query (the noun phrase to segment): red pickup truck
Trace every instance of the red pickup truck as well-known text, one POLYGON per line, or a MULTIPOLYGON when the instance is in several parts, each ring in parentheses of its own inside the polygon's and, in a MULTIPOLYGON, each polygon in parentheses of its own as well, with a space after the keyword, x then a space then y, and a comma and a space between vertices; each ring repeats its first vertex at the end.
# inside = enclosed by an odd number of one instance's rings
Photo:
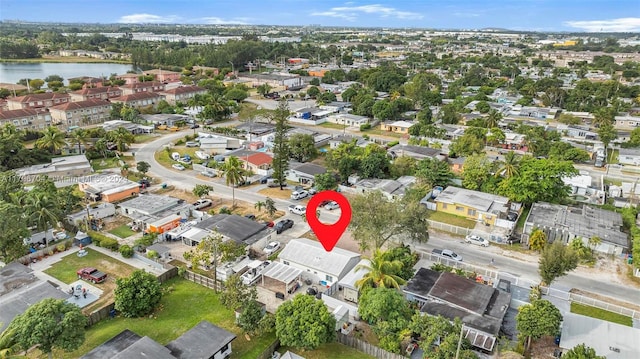
POLYGON ((77 271, 78 278, 88 281, 92 283, 101 283, 105 281, 108 275, 100 271, 95 268, 89 267, 85 267, 87 268, 82 268, 77 271))

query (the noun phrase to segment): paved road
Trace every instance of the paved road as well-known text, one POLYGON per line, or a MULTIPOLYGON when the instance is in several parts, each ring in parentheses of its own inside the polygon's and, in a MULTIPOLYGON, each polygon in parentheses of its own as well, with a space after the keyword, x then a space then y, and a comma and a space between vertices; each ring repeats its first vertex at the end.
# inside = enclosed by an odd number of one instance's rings
MULTIPOLYGON (((451 237, 441 233, 433 233, 428 244, 415 246, 428 254, 434 248, 448 248, 460 253, 464 258, 465 262, 481 266, 488 266, 491 258, 495 258, 494 267, 499 271, 533 282, 539 282, 537 271, 538 266, 536 262, 528 262, 518 258, 518 252, 512 252, 512 256, 501 256, 502 250, 497 247, 484 248, 468 245, 459 238, 451 237)), ((150 174, 155 177, 162 178, 164 182, 181 189, 190 190, 197 184, 204 184, 211 185, 214 189, 214 195, 227 198, 232 198, 232 189, 225 185, 196 178, 195 171, 178 171, 164 167, 155 161, 154 153, 162 149, 164 145, 182 137, 186 133, 175 133, 163 137, 157 140, 142 146, 135 151, 136 161, 146 161, 151 165, 150 174)), ((640 290, 636 288, 591 278, 588 273, 579 270, 557 280, 553 286, 565 290, 576 288, 605 296, 618 298, 635 304, 640 296, 640 290)), ((264 200, 264 196, 253 191, 237 189, 234 194, 237 199, 251 203, 264 200)), ((283 199, 274 199, 277 208, 286 211, 288 206, 297 202, 283 199)), ((338 212, 323 211, 322 219, 332 223, 338 219, 338 212)), ((292 218, 296 223, 296 228, 308 228, 307 224, 302 222, 299 216, 292 215, 287 213, 286 218, 292 218)), ((611 273, 612 277, 617 273, 611 273)))

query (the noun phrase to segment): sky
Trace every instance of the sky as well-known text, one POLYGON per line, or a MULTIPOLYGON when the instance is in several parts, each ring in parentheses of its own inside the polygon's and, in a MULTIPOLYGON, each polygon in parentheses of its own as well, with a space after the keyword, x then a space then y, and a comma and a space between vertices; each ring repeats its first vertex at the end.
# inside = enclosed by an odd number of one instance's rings
POLYGON ((359 27, 462 29, 502 28, 514 30, 541 31, 618 32, 640 32, 640 0, 382 0, 360 1, 310 0, 91 0, 0 0, 0 20, 16 20, 42 22, 127 23, 210 24, 293 25, 310 25, 359 27))

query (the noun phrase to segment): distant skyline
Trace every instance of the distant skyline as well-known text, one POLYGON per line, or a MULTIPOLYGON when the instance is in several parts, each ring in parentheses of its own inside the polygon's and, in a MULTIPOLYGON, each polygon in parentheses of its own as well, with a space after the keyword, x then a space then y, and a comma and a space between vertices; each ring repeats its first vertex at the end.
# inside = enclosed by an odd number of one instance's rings
POLYGON ((272 25, 305 25, 316 24, 324 26, 463 29, 500 28, 522 31, 613 32, 640 32, 640 0, 381 0, 377 1, 293 0, 248 0, 240 1, 216 0, 0 0, 0 21, 17 20, 37 22, 90 23, 221 24, 272 25))

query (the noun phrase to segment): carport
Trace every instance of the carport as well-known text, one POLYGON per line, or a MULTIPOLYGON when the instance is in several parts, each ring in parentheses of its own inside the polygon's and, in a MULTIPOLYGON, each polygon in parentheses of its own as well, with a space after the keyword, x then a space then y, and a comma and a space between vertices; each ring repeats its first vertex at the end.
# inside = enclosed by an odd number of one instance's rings
POLYGON ((272 262, 269 266, 265 268, 262 274, 262 286, 266 285, 265 284, 265 277, 275 280, 279 282, 284 283, 284 293, 290 293, 297 289, 299 285, 298 281, 301 274, 302 270, 293 267, 279 262, 272 262))

